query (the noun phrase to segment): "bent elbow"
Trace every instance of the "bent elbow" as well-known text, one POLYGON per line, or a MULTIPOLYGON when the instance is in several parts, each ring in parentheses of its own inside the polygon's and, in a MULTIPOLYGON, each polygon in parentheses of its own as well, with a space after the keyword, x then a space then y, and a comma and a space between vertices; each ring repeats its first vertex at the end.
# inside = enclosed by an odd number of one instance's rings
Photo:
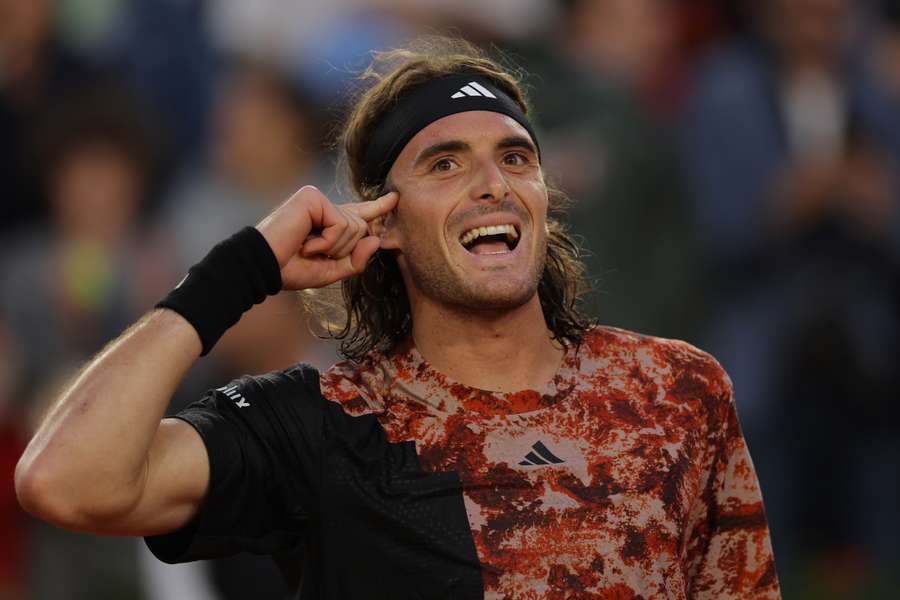
POLYGON ((66 503, 46 469, 39 468, 22 457, 17 464, 15 472, 15 491, 20 506, 27 512, 37 518, 56 524, 64 524, 72 515, 66 515, 66 503))
POLYGON ((50 469, 27 462, 23 457, 17 465, 15 473, 15 490, 19 504, 30 515, 61 528, 82 531, 92 531, 93 523, 108 517, 109 510, 101 510, 97 504, 91 506, 79 494, 78 487, 54 475, 50 469))

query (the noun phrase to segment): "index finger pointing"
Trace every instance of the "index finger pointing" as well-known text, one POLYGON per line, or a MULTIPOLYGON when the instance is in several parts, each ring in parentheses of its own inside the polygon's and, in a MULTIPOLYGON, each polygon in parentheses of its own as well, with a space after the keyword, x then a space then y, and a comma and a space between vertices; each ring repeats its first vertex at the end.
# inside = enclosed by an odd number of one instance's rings
POLYGON ((371 221, 388 213, 396 207, 399 197, 399 192, 392 191, 372 201, 347 204, 343 207, 352 212, 366 221, 371 221))

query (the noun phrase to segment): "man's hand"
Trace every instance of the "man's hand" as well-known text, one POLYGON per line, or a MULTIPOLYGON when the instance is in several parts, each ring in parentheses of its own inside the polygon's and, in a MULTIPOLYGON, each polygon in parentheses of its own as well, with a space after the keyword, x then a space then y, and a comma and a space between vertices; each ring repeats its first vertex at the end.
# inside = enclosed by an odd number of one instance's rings
POLYGON ((371 256, 380 248, 380 238, 373 234, 373 225, 396 207, 399 196, 397 192, 391 192, 373 201, 340 205, 334 204, 315 187, 306 185, 261 221, 256 227, 264 236, 272 249, 280 265, 284 290, 298 290, 322 287, 362 272, 371 256))

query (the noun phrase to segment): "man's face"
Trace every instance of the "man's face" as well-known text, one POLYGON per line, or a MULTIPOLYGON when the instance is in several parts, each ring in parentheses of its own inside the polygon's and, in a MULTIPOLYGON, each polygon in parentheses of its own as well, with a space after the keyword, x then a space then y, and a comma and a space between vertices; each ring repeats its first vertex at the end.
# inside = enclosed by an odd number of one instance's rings
POLYGON ((397 251, 397 257, 412 303, 424 298, 440 304, 477 309, 506 309, 521 306, 534 297, 543 270, 547 240, 546 221, 548 195, 534 146, 526 129, 509 116, 487 111, 470 111, 441 118, 417 133, 401 152, 389 173, 388 180, 400 193, 398 207, 388 221, 383 247, 397 251))
POLYGON ((853 10, 853 3, 848 0, 771 0, 760 4, 764 19, 764 23, 780 52, 780 59, 789 65, 802 66, 827 64, 833 64, 838 61, 851 33, 853 10))

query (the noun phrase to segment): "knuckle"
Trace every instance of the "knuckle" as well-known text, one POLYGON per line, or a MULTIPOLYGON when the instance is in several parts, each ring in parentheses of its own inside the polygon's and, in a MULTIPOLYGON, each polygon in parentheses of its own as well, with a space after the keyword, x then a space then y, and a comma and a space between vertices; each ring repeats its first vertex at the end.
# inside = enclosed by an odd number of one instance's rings
POLYGON ((317 195, 321 196, 322 195, 320 191, 315 185, 308 184, 301 187, 297 192, 302 195, 304 194, 309 195, 317 195))
POLYGON ((297 193, 295 193, 292 199, 298 202, 304 202, 302 201, 312 202, 325 200, 327 203, 327 200, 321 192, 315 187, 311 185, 307 185, 300 188, 297 193))

